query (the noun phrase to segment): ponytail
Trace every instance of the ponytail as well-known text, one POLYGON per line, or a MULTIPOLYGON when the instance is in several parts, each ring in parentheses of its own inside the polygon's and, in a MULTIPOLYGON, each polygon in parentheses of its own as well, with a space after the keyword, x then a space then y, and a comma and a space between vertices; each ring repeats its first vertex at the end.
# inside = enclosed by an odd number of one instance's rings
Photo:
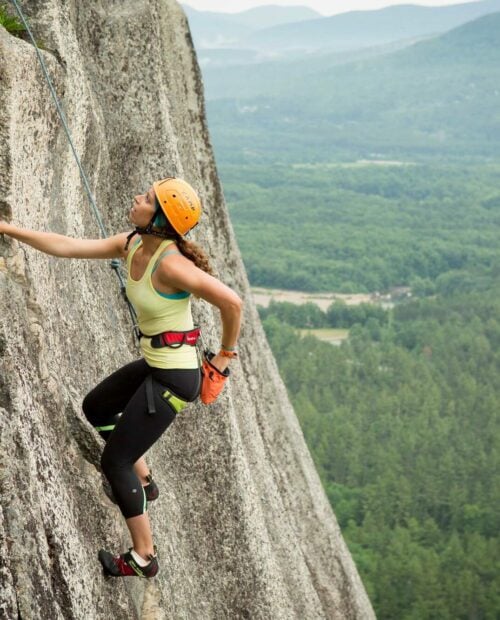
POLYGON ((197 244, 195 242, 189 241, 175 231, 169 221, 165 217, 165 224, 160 227, 155 226, 150 234, 156 235, 166 239, 172 239, 176 244, 181 254, 196 265, 201 270, 213 276, 215 275, 205 251, 197 244))
POLYGON ((197 267, 210 275, 215 275, 210 264, 208 257, 202 248, 197 244, 195 242, 189 241, 179 235, 177 235, 175 239, 176 244, 178 247, 181 254, 194 263, 197 267))

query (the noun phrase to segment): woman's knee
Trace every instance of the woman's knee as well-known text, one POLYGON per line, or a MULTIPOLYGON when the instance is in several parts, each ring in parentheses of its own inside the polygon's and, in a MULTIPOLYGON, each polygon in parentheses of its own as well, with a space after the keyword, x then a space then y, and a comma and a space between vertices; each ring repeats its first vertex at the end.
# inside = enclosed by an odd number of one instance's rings
POLYGON ((97 414, 95 403, 95 399, 93 396, 93 392, 89 392, 84 398, 82 402, 82 409, 85 416, 90 423, 95 426, 94 421, 96 420, 97 414))
POLYGON ((121 413, 109 415, 99 403, 99 399, 93 392, 89 392, 84 398, 82 402, 82 409, 85 416, 88 421, 98 432, 101 437, 106 441, 108 440, 110 436, 121 416, 121 413))
POLYGON ((111 450, 107 449, 109 445, 106 445, 101 455, 101 467, 103 472, 109 480, 113 476, 113 472, 120 468, 119 467, 117 461, 111 450))
POLYGON ((116 449, 108 442, 104 447, 101 457, 101 467, 103 472, 107 478, 116 476, 127 475, 133 470, 134 461, 132 461, 128 458, 126 458, 122 452, 116 449))

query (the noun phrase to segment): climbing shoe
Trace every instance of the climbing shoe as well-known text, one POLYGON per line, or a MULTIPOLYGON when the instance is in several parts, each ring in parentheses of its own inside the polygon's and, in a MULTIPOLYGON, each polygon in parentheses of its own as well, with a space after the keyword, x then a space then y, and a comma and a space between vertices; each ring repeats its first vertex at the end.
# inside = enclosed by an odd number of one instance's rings
MULTIPOLYGON (((148 484, 143 487, 145 494, 147 502, 151 502, 156 500, 159 496, 159 489, 157 485, 150 474, 147 478, 148 484)), ((102 482, 103 489, 106 495, 113 503, 117 503, 112 491, 111 487, 106 479, 103 479, 103 484, 102 482)))
POLYGON ((99 551, 98 557, 103 569, 104 573, 110 576, 116 577, 129 576, 137 576, 147 578, 152 578, 157 574, 159 569, 157 557, 152 555, 148 556, 149 563, 144 567, 139 566, 131 554, 132 548, 129 551, 118 556, 114 556, 109 552, 103 549, 99 551))
POLYGON ((153 501, 157 499, 159 495, 159 489, 157 485, 153 479, 151 474, 149 474, 146 479, 149 483, 143 487, 145 492, 146 500, 149 502, 153 501))

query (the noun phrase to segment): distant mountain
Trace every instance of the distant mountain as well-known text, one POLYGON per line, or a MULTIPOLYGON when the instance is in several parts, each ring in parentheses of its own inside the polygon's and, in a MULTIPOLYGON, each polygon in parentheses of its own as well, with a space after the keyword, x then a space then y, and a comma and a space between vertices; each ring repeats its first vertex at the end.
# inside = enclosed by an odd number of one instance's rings
POLYGON ((239 47, 238 42, 246 36, 257 30, 270 28, 276 26, 314 19, 321 18, 320 14, 307 7, 295 6, 279 6, 271 5, 258 7, 238 13, 225 13, 202 11, 195 10, 188 5, 182 5, 188 19, 195 46, 198 49, 232 46, 239 47))
POLYGON ((279 82, 276 78, 276 90, 265 95, 259 85, 259 76, 264 72, 246 70, 246 78, 260 96, 249 96, 208 102, 208 119, 218 158, 221 162, 246 160, 248 154, 260 161, 329 161, 339 158, 415 158, 431 156, 460 157, 500 157, 500 12, 485 16, 442 35, 416 44, 397 52, 308 73, 305 64, 299 64, 293 80, 279 82))
MULTIPOLYGON (((338 102, 343 101, 345 106, 352 106, 353 101, 348 98, 355 90, 366 97, 371 106, 375 100, 384 101, 384 107, 391 99, 394 107, 414 96, 419 111, 427 107, 431 109, 434 103, 445 106, 447 101, 454 103, 492 98, 500 110, 500 12, 484 16, 441 35, 416 44, 395 53, 366 61, 347 64, 330 70, 304 75, 300 82, 302 87, 299 91, 296 85, 289 84, 281 93, 280 97, 308 103, 309 109, 322 110, 325 105, 338 107, 338 102), (479 85, 485 89, 481 94, 478 89, 479 85)), ((369 116, 369 111, 363 116, 369 116)))
POLYGON ((195 47, 198 52, 206 48, 215 48, 229 46, 236 46, 239 40, 254 30, 248 25, 235 22, 231 14, 198 11, 186 5, 182 5, 188 19, 192 37, 195 47))
POLYGON ((355 11, 320 19, 294 24, 282 25, 254 32, 240 41, 239 46, 276 53, 291 50, 315 51, 328 49, 342 51, 382 45, 399 40, 415 38, 444 32, 486 14, 492 13, 500 10, 500 0, 483 0, 479 1, 442 7, 426 7, 410 5, 400 5, 372 11, 355 11))
POLYGON ((275 60, 260 56, 256 50, 217 49, 201 51, 198 56, 203 73, 206 100, 230 98, 244 99, 257 97, 278 96, 289 88, 290 84, 295 84, 307 76, 325 73, 341 65, 364 61, 402 49, 414 44, 416 39, 399 41, 386 45, 342 52, 319 53, 290 53, 283 59, 275 60))
POLYGON ((215 79, 219 77, 223 78, 224 73, 231 67, 237 67, 237 76, 242 76, 242 65, 255 65, 260 61, 266 60, 267 57, 262 58, 256 50, 250 50, 228 47, 212 48, 211 50, 206 48, 198 50, 197 54, 198 62, 205 76, 204 83, 207 84, 207 80, 205 72, 209 70, 216 70, 215 79))
POLYGON ((256 30, 315 19, 323 19, 322 15, 310 8, 305 6, 292 6, 266 5, 253 8, 233 15, 236 22, 246 25, 256 30))

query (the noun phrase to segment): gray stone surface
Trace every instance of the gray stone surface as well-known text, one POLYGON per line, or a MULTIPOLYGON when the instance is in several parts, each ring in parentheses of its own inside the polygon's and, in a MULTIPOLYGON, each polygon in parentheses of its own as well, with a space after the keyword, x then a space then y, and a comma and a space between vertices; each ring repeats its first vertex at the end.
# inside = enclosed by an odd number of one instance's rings
MULTIPOLYGON (((118 551, 128 545, 127 531, 116 507, 102 494, 99 464, 100 440, 83 418, 80 407, 84 394, 105 375, 137 356, 127 313, 108 261, 61 260, 44 255, 9 239, 0 240, 0 618, 45 619, 259 619, 374 618, 373 612, 322 488, 262 331, 226 210, 206 127, 201 80, 184 14, 174 0, 34 0, 23 2, 64 106, 75 141, 109 231, 127 230, 126 215, 133 195, 167 173, 182 176, 200 190, 205 212, 194 237, 210 252, 220 277, 243 297, 246 306, 238 362, 234 364, 233 378, 219 402, 207 408, 198 403, 184 412, 148 455, 162 494, 150 510, 162 569, 156 580, 105 580, 97 566, 96 552, 102 545, 118 551)), ((75 236, 100 236, 32 46, 9 35, 0 26, 0 216, 23 226, 75 236)), ((198 300, 194 306, 208 345, 218 346, 218 317, 208 305, 198 300)))

